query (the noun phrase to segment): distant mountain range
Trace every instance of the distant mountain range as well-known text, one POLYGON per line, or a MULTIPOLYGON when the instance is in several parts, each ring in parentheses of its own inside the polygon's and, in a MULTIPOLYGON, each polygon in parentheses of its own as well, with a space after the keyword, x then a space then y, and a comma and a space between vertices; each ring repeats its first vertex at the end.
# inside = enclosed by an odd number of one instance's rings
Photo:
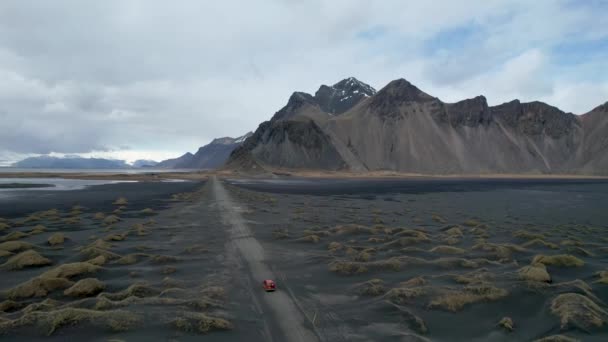
POLYGON ((15 163, 11 166, 17 168, 34 168, 57 169, 119 169, 130 168, 132 167, 123 160, 118 160, 95 158, 67 157, 64 158, 47 156, 41 156, 37 157, 31 157, 15 163))
POLYGON ((214 139, 211 143, 199 148, 195 155, 189 152, 177 158, 165 160, 157 164, 156 167, 160 168, 181 169, 214 169, 222 166, 226 161, 234 149, 242 144, 246 139, 252 135, 252 131, 240 137, 236 138, 225 137, 214 139))
POLYGON ((424 92, 404 79, 395 80, 377 92, 370 86, 353 78, 349 78, 330 86, 321 86, 315 95, 299 92, 293 93, 287 104, 268 121, 262 123, 250 138, 231 153, 225 168, 240 171, 272 169, 301 169, 344 170, 361 172, 383 170, 429 174, 535 173, 545 174, 608 174, 608 102, 583 115, 578 116, 541 102, 524 103, 516 100, 496 106, 488 106, 485 97, 480 96, 454 103, 446 103, 424 92))

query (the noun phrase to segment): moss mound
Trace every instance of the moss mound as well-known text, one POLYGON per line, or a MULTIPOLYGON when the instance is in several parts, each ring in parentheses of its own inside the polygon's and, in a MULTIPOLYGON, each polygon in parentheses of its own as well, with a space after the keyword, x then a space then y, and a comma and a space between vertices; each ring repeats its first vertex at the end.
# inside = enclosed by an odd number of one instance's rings
POLYGON ((115 205, 123 206, 128 204, 128 200, 124 197, 121 197, 117 199, 112 203, 115 205))
POLYGON ((466 251, 464 249, 456 247, 443 245, 439 245, 429 250, 429 252, 433 253, 448 254, 464 254, 466 251))
POLYGON ((144 215, 151 215, 155 214, 155 211, 153 209, 149 208, 146 208, 140 211, 140 213, 144 215))
POLYGON ((479 250, 490 253, 493 256, 499 259, 507 259, 511 258, 512 254, 516 252, 525 252, 526 250, 518 245, 510 244, 501 244, 482 242, 477 244, 472 247, 473 250, 479 250))
POLYGON ((584 265, 584 261, 574 256, 567 254, 561 254, 557 255, 538 255, 533 258, 532 263, 540 263, 548 266, 567 267, 580 267, 584 265))
POLYGON ((34 246, 31 244, 25 242, 15 241, 10 241, 6 242, 0 243, 0 250, 6 251, 9 252, 18 252, 23 250, 32 249, 34 246))
POLYGON ((118 216, 114 215, 108 215, 110 216, 106 216, 103 220, 103 223, 106 225, 112 225, 117 223, 121 220, 120 219, 118 216))
POLYGON ((45 312, 36 311, 30 312, 15 320, 0 323, 0 331, 8 331, 22 327, 31 326, 35 326, 44 330, 49 337, 63 326, 85 324, 117 332, 126 331, 135 327, 141 322, 141 318, 133 313, 124 311, 101 311, 73 308, 66 308, 62 309, 45 312))
POLYGON ((74 297, 86 297, 95 295, 105 289, 105 284, 97 279, 95 278, 86 278, 79 281, 71 287, 64 291, 64 295, 74 297))
POLYGON ((398 287, 392 289, 386 293, 385 298, 393 303, 402 305, 410 303, 415 299, 424 296, 428 294, 430 290, 426 287, 398 287))
POLYGON ((317 243, 320 241, 320 237, 317 235, 309 235, 293 240, 296 242, 304 242, 313 243, 317 243))
POLYGON ((105 257, 103 256, 98 256, 94 258, 87 261, 86 262, 93 265, 99 266, 103 266, 107 261, 105 257))
POLYGON ((468 305, 480 302, 495 301, 504 298, 508 295, 508 291, 486 284, 481 284, 477 285, 473 285, 465 286, 462 290, 449 292, 434 299, 429 303, 429 308, 439 308, 450 311, 455 312, 462 310, 467 305, 468 305))
POLYGON ((129 254, 122 257, 117 260, 116 261, 117 264, 128 265, 134 264, 140 261, 140 259, 150 256, 148 254, 140 253, 132 253, 134 254, 129 254))
POLYGON ((526 248, 535 247, 543 247, 553 249, 558 249, 559 247, 557 244, 540 239, 536 238, 538 239, 533 239, 522 244, 522 247, 526 248))
POLYGON ((72 263, 63 264, 42 274, 41 277, 48 278, 64 278, 68 279, 77 276, 85 274, 94 273, 98 271, 101 267, 85 262, 78 262, 72 263))
POLYGON ((384 282, 380 279, 372 279, 363 283, 355 285, 356 291, 359 295, 368 296, 379 296, 385 293, 386 289, 384 286, 384 282))
POLYGON ((33 250, 27 250, 16 255, 10 258, 7 262, 0 266, 0 268, 10 270, 16 270, 28 267, 40 266, 44 266, 52 264, 51 260, 48 259, 42 256, 33 250))
POLYGON ((598 305, 586 296, 576 293, 566 293, 558 295, 552 302, 551 307, 551 312, 560 318, 561 329, 566 329, 572 327, 587 331, 596 328, 600 328, 608 323, 608 313, 598 305))
POLYGON ((105 220, 103 219, 107 216, 105 214, 101 212, 98 212, 93 215, 93 217, 94 219, 99 220, 105 220))
POLYGON ((498 326, 499 326, 510 332, 514 330, 514 324, 513 320, 509 317, 504 317, 498 322, 498 326))
POLYGON ((123 300, 129 297, 135 297, 142 298, 155 296, 159 295, 161 291, 158 290, 149 286, 145 283, 135 283, 126 289, 119 292, 113 293, 103 293, 99 294, 99 297, 106 298, 111 300, 118 301, 123 300))
POLYGON ((0 222, 0 231, 3 231, 11 227, 10 226, 10 225, 4 222, 0 222))
POLYGON ((41 276, 32 279, 13 288, 7 291, 6 295, 10 299, 14 299, 36 297, 42 297, 47 296, 51 292, 60 289, 64 289, 73 285, 74 283, 64 278, 50 277, 41 276))
POLYGON ((360 274, 368 272, 368 268, 358 262, 337 261, 330 263, 329 268, 330 271, 343 275, 349 275, 360 274))
POLYGON ((532 341, 535 342, 579 342, 581 341, 564 335, 552 335, 539 339, 532 341))
POLYGON ((62 233, 55 233, 49 237, 48 240, 48 244, 52 246, 63 244, 65 240, 65 235, 62 233))
POLYGON ((180 331, 192 333, 200 333, 205 334, 215 330, 231 330, 233 327, 231 323, 224 319, 210 316, 202 313, 192 312, 183 312, 179 317, 171 321, 171 326, 180 331))
POLYGON ((2 237, 0 237, 0 241, 14 241, 26 237, 30 235, 19 231, 15 231, 17 232, 12 232, 2 237))
POLYGON ((525 230, 516 230, 512 235, 517 238, 531 240, 542 240, 546 238, 547 237, 543 234, 530 232, 525 230))
POLYGON ((519 278, 526 281, 545 282, 551 282, 551 277, 547 271, 545 265, 541 263, 535 263, 521 268, 518 270, 518 274, 519 278))
POLYGON ((4 312, 11 311, 19 309, 23 306, 23 304, 16 302, 12 300, 6 300, 2 302, 0 302, 0 312, 4 312))
POLYGON ((33 229, 28 233, 31 235, 35 235, 40 234, 46 232, 46 227, 42 225, 37 225, 33 227, 33 229))

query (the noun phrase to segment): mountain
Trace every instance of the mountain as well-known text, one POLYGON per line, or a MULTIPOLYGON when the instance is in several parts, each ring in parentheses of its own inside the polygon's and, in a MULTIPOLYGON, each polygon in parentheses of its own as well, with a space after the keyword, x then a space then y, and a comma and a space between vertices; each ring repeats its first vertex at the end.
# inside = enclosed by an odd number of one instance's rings
POLYGON ((68 157, 63 158, 47 156, 41 156, 37 157, 30 157, 13 164, 12 167, 19 168, 35 168, 58 169, 116 169, 131 168, 124 160, 117 160, 94 158, 68 157))
POLYGON ((168 159, 160 162, 155 166, 159 168, 178 169, 182 169, 189 168, 188 166, 190 165, 194 157, 193 153, 188 152, 178 158, 168 159))
POLYGON ((185 169, 214 169, 223 165, 226 161, 234 149, 242 144, 248 137, 252 135, 252 131, 240 137, 236 138, 225 137, 214 139, 211 143, 199 148, 195 154, 187 153, 180 157, 175 159, 164 160, 155 166, 162 168, 185 169))
POLYGON ((158 163, 158 162, 151 160, 145 160, 141 159, 143 160, 137 160, 132 163, 132 167, 138 168, 147 167, 153 167, 157 165, 158 163))
POLYGON ((225 168, 236 170, 261 170, 267 168, 345 170, 360 172, 383 170, 430 174, 534 173, 546 174, 557 173, 608 174, 608 105, 604 104, 583 115, 575 115, 541 102, 524 103, 516 100, 496 106, 489 106, 485 97, 481 96, 449 104, 426 93, 404 79, 392 81, 378 92, 354 78, 348 78, 330 87, 322 85, 314 95, 297 92, 290 97, 287 104, 268 121, 261 124, 251 137, 232 153, 225 168))

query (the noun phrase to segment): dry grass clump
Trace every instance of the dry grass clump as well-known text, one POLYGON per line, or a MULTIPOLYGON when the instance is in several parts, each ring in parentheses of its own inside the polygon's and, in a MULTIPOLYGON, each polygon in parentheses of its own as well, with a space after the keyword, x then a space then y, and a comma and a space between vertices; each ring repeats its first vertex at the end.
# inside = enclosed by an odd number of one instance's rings
POLYGON ((513 320, 509 317, 504 317, 498 322, 498 326, 499 326, 510 332, 514 330, 514 324, 513 320))
POLYGON ((69 288, 64 291, 64 295, 74 297, 87 297, 92 296, 97 294, 105 289, 105 284, 97 279, 95 278, 86 278, 79 281, 69 288))
POLYGON ((354 255, 353 258, 354 261, 362 262, 366 262, 372 259, 372 253, 375 251, 372 249, 366 249, 354 255))
POLYGON ((528 241, 523 244, 522 243, 522 247, 527 248, 541 246, 539 247, 544 247, 552 249, 558 249, 559 247, 557 244, 543 240, 544 239, 533 239, 529 241, 528 241))
POLYGON ((98 212, 93 215, 94 220, 95 219, 98 220, 102 220, 107 216, 102 212, 98 212))
POLYGON ((6 300, 2 302, 0 302, 0 312, 4 312, 11 311, 19 309, 24 305, 20 303, 12 300, 6 300))
POLYGON ((149 256, 148 254, 140 253, 134 253, 132 254, 128 254, 124 256, 117 260, 116 261, 117 264, 124 265, 131 265, 135 264, 139 262, 141 258, 144 258, 149 256))
POLYGON ((542 240, 546 238, 547 237, 543 234, 530 232, 531 231, 522 230, 518 230, 514 232, 513 231, 512 236, 517 238, 529 240, 542 240))
POLYGON ((157 264, 170 263, 171 263, 179 261, 180 259, 174 256, 164 255, 155 255, 150 257, 150 262, 157 264))
POLYGON ((158 290, 149 286, 146 283, 140 282, 131 285, 127 288, 121 291, 114 293, 102 293, 97 296, 101 298, 106 298, 110 300, 117 301, 123 300, 129 297, 145 298, 148 297, 158 296, 162 292, 158 290))
POLYGON ((375 237, 369 237, 367 241, 371 243, 382 243, 386 241, 388 239, 375 237))
POLYGON ((600 271, 595 274, 599 279, 595 282, 598 283, 608 285, 608 271, 600 271))
POLYGON ((341 243, 337 242, 332 242, 328 244, 328 251, 331 253, 335 253, 343 249, 344 247, 341 243))
POLYGON ((66 218, 63 218, 62 221, 63 222, 66 224, 73 225, 79 224, 80 222, 80 218, 78 217, 70 217, 66 218))
POLYGON ((572 246, 574 247, 568 247, 566 252, 579 255, 586 257, 594 257, 596 256, 595 253, 581 247, 580 247, 572 246))
POLYGON ((584 243, 581 241, 580 240, 571 238, 571 239, 562 240, 560 243, 560 245, 565 246, 576 246, 580 247, 584 246, 584 243))
POLYGON ((37 225, 33 227, 33 229, 28 233, 31 235, 35 235, 40 234, 46 232, 46 227, 42 225, 37 225))
POLYGON ((320 241, 320 237, 317 235, 309 235, 293 240, 296 242, 304 242, 313 243, 317 243, 320 241))
POLYGON ((428 294, 430 290, 428 287, 424 287, 400 287, 394 288, 388 291, 385 296, 386 299, 393 303, 402 305, 409 303, 413 300, 420 297, 424 296, 428 294))
POLYGON ((207 253, 209 252, 208 248, 204 245, 200 244, 196 244, 185 248, 184 253, 189 254, 200 254, 207 253))
POLYGON ((128 232, 124 232, 120 234, 111 234, 105 237, 104 238, 105 241, 121 241, 125 240, 128 235, 128 232))
POLYGON ((462 224, 468 227, 476 227, 480 225, 481 223, 478 221, 474 219, 470 219, 466 221, 462 224))
POLYGON ((0 237, 0 241, 13 241, 18 240, 22 238, 27 237, 30 235, 19 231, 14 231, 16 232, 12 232, 2 237, 0 237))
POLYGON ((559 295, 552 301, 551 308, 551 312, 560 318, 561 329, 566 329, 572 327, 588 331, 594 328, 599 328, 608 323, 608 313, 602 308, 586 296, 575 293, 564 293, 559 295))
POLYGON ((330 271, 336 273, 343 275, 351 275, 360 274, 368 272, 368 268, 361 263, 357 262, 337 261, 330 263, 329 268, 330 271))
POLYGON ((182 312, 179 317, 171 321, 171 325, 176 329, 180 331, 192 333, 200 333, 205 334, 215 330, 230 330, 233 328, 232 324, 223 318, 213 317, 202 313, 192 312, 182 312))
POLYGON ((372 279, 366 282, 356 285, 357 290, 356 290, 358 294, 366 296, 379 296, 385 293, 386 291, 384 286, 384 282, 380 279, 372 279))
POLYGON ((280 228, 273 230, 272 234, 273 238, 278 239, 286 239, 290 237, 288 230, 289 229, 283 228, 280 228))
POLYGON ((444 218, 437 214, 433 214, 432 216, 432 220, 436 222, 444 224, 448 222, 444 219, 444 218))
POLYGON ((7 298, 11 299, 15 299, 35 297, 45 297, 51 292, 60 289, 64 289, 73 285, 74 283, 64 278, 44 276, 45 275, 33 278, 25 282, 20 284, 9 290, 6 293, 7 298))
POLYGON ((302 232, 304 236, 305 235, 317 235, 321 237, 326 237, 331 236, 331 233, 329 231, 317 229, 306 229, 302 232))
POLYGON ((439 245, 429 250, 429 252, 433 253, 448 254, 464 254, 466 251, 464 249, 456 247, 451 246, 439 245))
POLYGON ((131 230, 135 232, 137 236, 144 236, 148 234, 148 231, 145 226, 141 223, 137 223, 132 226, 131 230))
POLYGON ((481 284, 486 283, 494 279, 494 274, 493 274, 485 269, 480 269, 468 273, 455 275, 453 278, 457 283, 464 284, 481 284))
POLYGON ((580 267, 584 265, 584 261, 574 256, 567 254, 561 254, 557 255, 538 255, 533 258, 532 264, 539 263, 549 266, 566 267, 580 267))
POLYGON ((6 242, 0 243, 0 250, 8 252, 18 252, 23 250, 32 249, 34 246, 31 244, 25 242, 17 241, 10 241, 6 242))
POLYGON ((113 202, 114 205, 123 206, 127 205, 128 204, 128 200, 124 197, 121 197, 117 199, 113 202))
POLYGON ((368 227, 356 224, 348 224, 346 225, 340 225, 332 229, 332 232, 339 235, 348 234, 372 234, 374 233, 373 229, 368 227))
POLYGON ((462 231, 459 227, 453 227, 447 230, 446 229, 446 233, 450 236, 455 237, 463 237, 464 235, 462 231))
POLYGON ((495 287, 488 284, 479 284, 477 285, 472 285, 466 286, 460 291, 454 291, 446 293, 432 300, 429 304, 429 308, 439 308, 454 312, 460 311, 467 305, 479 302, 494 301, 499 300, 507 296, 508 292, 507 290, 495 287))
POLYGON ((541 263, 534 263, 523 267, 518 270, 518 277, 523 280, 527 281, 542 282, 551 282, 551 277, 547 271, 545 265, 541 263))
POLYGON ((413 287, 422 286, 427 284, 427 281, 422 277, 415 277, 400 283, 400 286, 405 287, 413 287))
POLYGON ((39 277, 46 278, 64 278, 68 279, 77 276, 85 274, 94 273, 98 271, 101 267, 85 262, 77 262, 73 263, 69 263, 63 264, 44 273, 39 277))
POLYGON ((102 256, 109 260, 119 259, 121 256, 108 250, 113 245, 106 241, 101 239, 98 239, 86 246, 78 248, 78 251, 83 255, 89 258, 95 258, 99 256, 102 256))
MULTIPOLYGON (((418 231, 411 231, 413 236, 402 237, 384 244, 383 247, 393 247, 397 245, 403 247, 414 245, 417 245, 423 243, 430 243, 431 241, 429 237, 425 233, 418 231)), ((403 234, 399 233, 398 236, 403 234)))
POLYGON ((156 212, 152 209, 150 208, 146 208, 140 211, 140 213, 144 215, 154 215, 155 213, 156 212))
POLYGON ((48 259, 42 256, 33 250, 27 250, 16 255, 12 257, 6 262, 0 266, 0 268, 8 270, 16 270, 21 269, 26 267, 30 267, 37 266, 37 267, 44 266, 52 264, 51 260, 48 259))
POLYGON ((54 246, 59 245, 64 243, 65 239, 65 235, 62 233, 55 233, 49 237, 48 240, 47 239, 49 245, 54 246))
POLYGON ((108 215, 110 216, 106 216, 103 220, 103 223, 106 225, 110 225, 118 223, 120 220, 120 218, 118 216, 114 215, 108 215))
POLYGON ((44 330, 49 337, 63 326, 74 325, 84 323, 117 332, 126 331, 135 327, 141 322, 141 318, 137 315, 130 312, 122 311, 102 311, 74 308, 66 308, 47 312, 41 311, 34 311, 26 314, 17 319, 8 322, 0 323, 0 332, 27 326, 35 326, 44 330))
POLYGON ((0 222, 0 231, 3 231, 11 227, 10 226, 9 224, 4 222, 0 222))
POLYGON ((512 254, 515 252, 525 252, 526 250, 522 247, 517 245, 511 244, 499 244, 484 242, 482 242, 477 244, 472 247, 473 250, 481 250, 487 252, 489 252, 499 259, 507 259, 511 258, 512 254))
POLYGON ((107 261, 105 257, 101 255, 87 261, 87 263, 89 263, 93 265, 100 266, 104 265, 107 261))

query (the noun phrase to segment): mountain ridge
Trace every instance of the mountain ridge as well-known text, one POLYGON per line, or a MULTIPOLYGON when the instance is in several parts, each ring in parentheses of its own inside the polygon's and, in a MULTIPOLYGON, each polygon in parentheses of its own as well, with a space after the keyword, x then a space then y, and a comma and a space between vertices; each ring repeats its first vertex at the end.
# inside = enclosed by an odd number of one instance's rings
MULTIPOLYGON (((483 95, 448 104, 426 93, 405 79, 396 79, 369 96, 362 96, 333 114, 319 101, 327 99, 316 94, 329 87, 322 85, 315 95, 297 92, 292 95, 287 104, 268 121, 263 123, 245 143, 234 150, 227 162, 225 169, 242 170, 247 164, 258 167, 277 168, 365 171, 383 170, 434 174, 479 173, 568 173, 601 174, 608 173, 608 142, 601 137, 608 136, 608 115, 604 115, 608 103, 599 106, 588 113, 578 116, 540 101, 524 102, 514 100, 490 107, 483 95), (306 132, 307 138, 327 145, 305 145, 295 135, 302 130, 306 132), (280 121, 300 121, 298 128, 280 121), (303 166, 300 160, 307 160, 303 166)), ((349 78, 335 84, 345 84, 349 78)))

